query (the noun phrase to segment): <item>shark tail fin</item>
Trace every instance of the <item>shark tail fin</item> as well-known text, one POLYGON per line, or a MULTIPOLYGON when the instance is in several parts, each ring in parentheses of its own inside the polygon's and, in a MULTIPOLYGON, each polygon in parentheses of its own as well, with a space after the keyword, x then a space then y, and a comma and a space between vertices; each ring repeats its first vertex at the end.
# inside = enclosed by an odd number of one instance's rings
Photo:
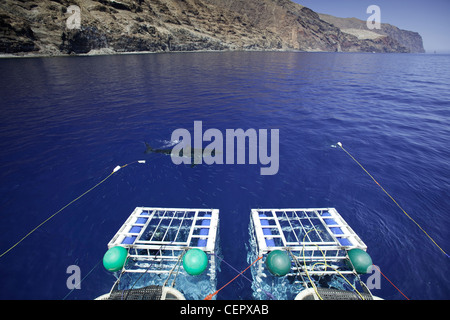
POLYGON ((152 151, 153 150, 151 146, 146 142, 144 142, 146 146, 147 150, 148 151, 152 151))

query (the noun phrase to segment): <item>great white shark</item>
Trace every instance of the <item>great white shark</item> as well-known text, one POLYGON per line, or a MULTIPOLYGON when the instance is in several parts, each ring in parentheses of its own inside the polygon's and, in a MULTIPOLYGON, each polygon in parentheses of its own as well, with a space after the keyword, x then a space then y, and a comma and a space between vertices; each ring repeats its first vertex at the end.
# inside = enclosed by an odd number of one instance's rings
MULTIPOLYGON (((183 152, 181 156, 181 157, 186 158, 191 158, 191 167, 195 167, 197 163, 196 159, 202 157, 205 150, 208 152, 210 152, 211 156, 215 156, 217 154, 221 154, 214 149, 208 149, 206 148, 198 149, 187 147, 187 152, 183 152), (201 152, 195 152, 198 151, 201 150, 201 152)), ((159 149, 155 149, 150 146, 147 142, 145 142, 146 150, 145 149, 145 154, 155 153, 167 155, 171 156, 172 154, 172 148, 159 149)))

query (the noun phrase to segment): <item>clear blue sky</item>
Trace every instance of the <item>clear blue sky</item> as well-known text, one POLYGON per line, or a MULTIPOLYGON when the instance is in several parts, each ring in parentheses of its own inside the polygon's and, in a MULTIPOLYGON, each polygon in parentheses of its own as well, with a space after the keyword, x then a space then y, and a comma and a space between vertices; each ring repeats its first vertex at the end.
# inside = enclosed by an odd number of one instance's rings
POLYGON ((319 13, 323 13, 345 18, 354 17, 365 21, 371 15, 366 13, 368 5, 378 5, 381 10, 381 22, 391 24, 403 29, 417 32, 422 36, 426 53, 450 53, 450 0, 292 0, 319 13))

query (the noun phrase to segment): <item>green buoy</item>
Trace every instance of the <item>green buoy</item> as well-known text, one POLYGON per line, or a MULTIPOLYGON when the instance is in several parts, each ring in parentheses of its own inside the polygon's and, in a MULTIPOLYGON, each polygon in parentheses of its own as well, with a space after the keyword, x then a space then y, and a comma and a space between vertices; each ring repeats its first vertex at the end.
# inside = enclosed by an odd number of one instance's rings
POLYGON ((105 254, 103 258, 103 264, 105 268, 109 271, 113 272, 118 271, 122 269, 126 261, 128 252, 126 248, 120 246, 117 246, 110 248, 105 254))
POLYGON ((350 260, 357 273, 362 274, 367 274, 369 270, 372 265, 372 260, 369 254, 362 250, 357 248, 353 249, 352 249, 347 252, 350 260))
POLYGON ((190 249, 184 254, 183 261, 183 266, 187 273, 191 275, 198 275, 202 273, 206 268, 208 263, 208 259, 206 253, 203 251, 197 248, 192 248, 194 249, 190 249))
POLYGON ((274 250, 269 253, 266 258, 265 263, 267 267, 272 274, 276 276, 283 276, 287 274, 290 270, 291 266, 291 262, 289 257, 287 253, 283 251, 279 250, 274 250))

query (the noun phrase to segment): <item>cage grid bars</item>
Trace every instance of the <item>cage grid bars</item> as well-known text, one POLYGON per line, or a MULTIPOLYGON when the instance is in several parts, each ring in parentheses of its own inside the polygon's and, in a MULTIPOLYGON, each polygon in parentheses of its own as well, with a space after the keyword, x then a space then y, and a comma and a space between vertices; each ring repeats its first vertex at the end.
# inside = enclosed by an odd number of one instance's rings
POLYGON ((124 272, 141 272, 162 273, 169 272, 166 270, 147 270, 148 263, 161 264, 175 262, 183 252, 191 247, 198 247, 204 250, 209 256, 211 264, 210 268, 215 268, 214 254, 218 221, 219 209, 202 209, 158 208, 137 207, 127 219, 113 238, 108 244, 109 249, 116 245, 121 245, 129 249, 129 257, 135 262, 134 269, 125 266, 124 272), (143 234, 157 213, 158 224, 151 230, 153 232, 149 240, 141 240, 143 234), (165 223, 170 219, 161 241, 154 241, 155 233, 161 226, 165 218, 165 223), (180 232, 183 227, 189 228, 189 233, 185 241, 176 241, 180 232), (202 246, 191 244, 196 239, 206 239, 206 244, 202 246), (170 239, 167 238, 173 224, 177 228, 174 237, 170 239), (207 234, 193 234, 195 228, 208 229, 207 234), (134 243, 129 244, 123 244, 124 239, 131 236, 135 237, 134 243), (209 219, 209 225, 197 224, 201 219, 209 219), (141 228, 140 233, 131 233, 132 228, 137 226, 141 228), (148 219, 143 223, 139 223, 139 218, 143 218, 148 219), (178 226, 173 223, 177 219, 181 220, 178 226), (184 225, 183 222, 189 220, 191 224, 184 225), (193 214, 192 219, 187 216, 193 214), (143 267, 138 267, 140 263, 143 267), (199 216, 200 211, 203 215, 199 216))
POLYGON ((177 231, 176 235, 174 237, 174 242, 178 237, 178 236, 183 224, 187 211, 186 212, 185 210, 182 218, 180 222, 180 226, 177 231))
MULTIPOLYGON (((155 227, 155 231, 153 233, 151 237, 151 238, 147 241, 152 242, 152 240, 156 233, 156 230, 158 230, 162 222, 167 211, 164 211, 163 215, 162 217, 158 217, 159 219, 158 225, 155 227)), ((151 218, 150 217, 148 222, 149 224, 152 218, 153 220, 153 216, 156 214, 157 210, 155 210, 154 209, 153 214, 151 218)))
MULTIPOLYGON (((340 215, 335 208, 310 208, 306 209, 252 209, 251 214, 253 227, 256 239, 258 254, 262 255, 274 249, 289 249, 300 263, 300 268, 304 267, 303 261, 307 262, 308 273, 321 275, 328 274, 335 274, 335 271, 320 265, 318 266, 324 270, 312 270, 310 269, 314 263, 327 261, 328 266, 339 268, 337 262, 346 259, 345 248, 358 247, 365 250, 366 246, 340 215), (301 241, 294 231, 293 234, 298 243, 292 242, 287 242, 281 226, 279 222, 280 218, 285 218, 293 232, 295 229, 287 212, 296 220, 305 234, 309 241, 301 241), (322 216, 324 213, 328 213, 327 218, 336 220, 337 223, 333 224, 333 227, 344 228, 346 231, 342 234, 336 235, 332 231, 322 216), (309 237, 307 227, 301 220, 308 221, 320 241, 313 241, 312 237, 309 237), (323 227, 333 241, 327 241, 318 231, 314 219, 321 222, 318 226, 323 227), (265 239, 281 238, 283 246, 268 246, 265 239), (279 235, 267 234, 263 232, 263 228, 278 229, 279 235), (352 238, 353 241, 351 245, 342 245, 338 238, 352 238), (262 225, 260 219, 272 220, 276 223, 262 225), (260 213, 268 214, 270 211, 270 216, 266 216, 260 217, 260 213), (297 256, 293 252, 298 252, 297 256)), ((343 274, 353 274, 354 270, 338 270, 343 274)), ((259 265, 262 271, 262 263, 260 260, 259 265)))

